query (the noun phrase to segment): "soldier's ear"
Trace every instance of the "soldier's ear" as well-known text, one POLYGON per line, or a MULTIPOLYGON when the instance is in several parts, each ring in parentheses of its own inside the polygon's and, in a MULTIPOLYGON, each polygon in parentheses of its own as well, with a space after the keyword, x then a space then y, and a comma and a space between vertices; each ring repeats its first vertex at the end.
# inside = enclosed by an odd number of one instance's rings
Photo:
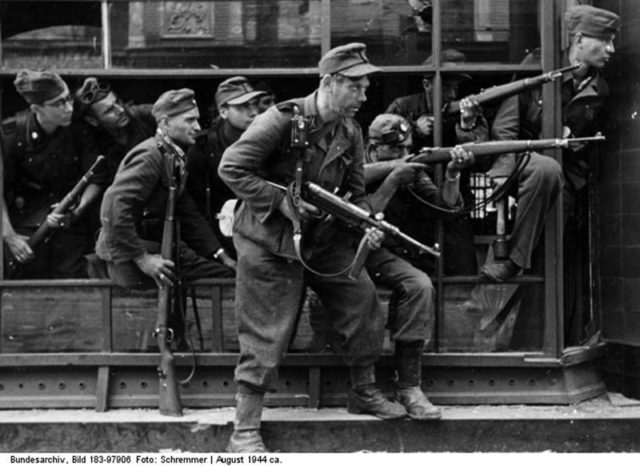
POLYGON ((332 80, 332 76, 328 74, 326 74, 322 76, 320 83, 320 87, 329 87, 331 83, 332 80))
POLYGON ((224 105, 220 107, 219 108, 219 114, 223 119, 227 119, 228 115, 228 107, 224 105))

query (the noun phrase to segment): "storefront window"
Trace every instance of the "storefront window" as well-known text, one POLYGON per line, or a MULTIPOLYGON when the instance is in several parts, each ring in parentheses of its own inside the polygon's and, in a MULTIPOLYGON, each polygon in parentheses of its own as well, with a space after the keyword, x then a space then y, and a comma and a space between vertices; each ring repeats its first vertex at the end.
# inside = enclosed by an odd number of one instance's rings
POLYGON ((112 61, 114 67, 135 68, 217 68, 314 67, 320 54, 320 0, 253 0, 251 1, 147 2, 137 1, 113 3, 111 7, 112 40, 113 48, 112 61))

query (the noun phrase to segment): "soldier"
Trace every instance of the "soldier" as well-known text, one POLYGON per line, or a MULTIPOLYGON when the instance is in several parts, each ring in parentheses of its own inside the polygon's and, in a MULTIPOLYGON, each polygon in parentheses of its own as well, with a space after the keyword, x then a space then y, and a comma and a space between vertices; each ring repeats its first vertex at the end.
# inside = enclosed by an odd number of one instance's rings
MULTIPOLYGON (((151 114, 151 104, 132 105, 124 104, 120 98, 112 89, 108 82, 92 77, 87 77, 81 87, 76 91, 74 101, 74 120, 72 124, 72 129, 82 140, 89 141, 93 144, 98 152, 106 157, 102 175, 107 186, 111 184, 121 161, 129 150, 144 140, 154 135, 156 124, 155 120, 151 114)), ((94 204, 87 215, 93 235, 100 227, 99 211, 102 198, 100 195, 99 201, 94 204)), ((104 277, 104 272, 100 273, 96 265, 95 254, 87 255, 90 276, 104 277)))
POLYGON ((259 113, 263 113, 265 111, 270 107, 276 103, 276 95, 274 91, 267 80, 261 80, 254 83, 255 90, 264 92, 265 93, 258 98, 258 109, 259 113))
MULTIPOLYGON (((375 211, 384 211, 385 219, 420 241, 426 225, 434 220, 434 211, 423 204, 422 200, 449 210, 458 209, 463 205, 459 187, 461 169, 473 163, 473 155, 460 147, 455 147, 452 153, 452 159, 446 166, 444 182, 438 189, 427 174, 425 165, 405 161, 412 144, 411 126, 403 117, 393 114, 381 114, 376 117, 369 127, 369 138, 365 155, 365 175, 371 208, 375 211)), ((396 385, 396 399, 404 405, 410 417, 419 420, 436 419, 441 416, 440 410, 431 404, 421 389, 422 353, 433 337, 434 325, 434 289, 427 274, 413 266, 410 262, 419 262, 419 256, 391 238, 387 238, 382 247, 370 253, 365 264, 375 283, 393 289, 393 296, 388 323, 394 343, 397 376, 396 385)))
POLYGON ((6 268, 9 278, 86 278, 86 263, 83 255, 90 251, 91 242, 85 212, 97 198, 104 188, 99 180, 93 180, 86 188, 76 206, 66 214, 49 213, 53 204, 63 199, 95 161, 97 154, 91 145, 74 137, 70 128, 73 112, 72 99, 67 85, 55 72, 22 70, 18 73, 14 83, 16 89, 30 106, 2 123, 2 144, 4 156, 5 184, 3 219, 3 237, 9 250, 8 259, 14 259, 18 267, 6 268), (33 248, 28 243, 28 239, 45 220, 55 231, 49 240, 42 242, 33 248))
POLYGON ((107 263, 108 275, 120 286, 131 288, 151 288, 155 284, 159 287, 173 285, 179 276, 186 280, 208 277, 227 277, 232 275, 229 269, 213 259, 216 249, 211 230, 204 219, 197 211, 192 199, 184 190, 186 175, 185 150, 195 143, 195 136, 200 127, 198 122, 199 114, 193 91, 189 89, 167 91, 161 95, 152 107, 152 113, 158 125, 156 135, 143 141, 127 153, 120 166, 113 183, 106 191, 101 206, 102 227, 96 245, 96 254, 107 263), (181 240, 176 257, 181 258, 179 271, 174 261, 162 258, 159 254, 169 186, 176 171, 178 194, 176 212, 181 229, 181 240))
POLYGON ((227 79, 218 86, 215 99, 219 115, 213 122, 211 128, 197 138, 195 145, 190 148, 188 155, 188 170, 190 174, 187 183, 187 189, 194 200, 199 211, 207 220, 215 234, 214 240, 218 242, 216 250, 217 259, 230 268, 235 269, 235 251, 230 237, 223 234, 216 219, 226 202, 235 198, 235 195, 219 177, 217 171, 224 150, 237 140, 253 121, 258 113, 257 101, 265 92, 253 90, 246 78, 238 76, 227 79))
MULTIPOLYGON (((242 202, 234 221, 234 241, 238 254, 235 306, 239 325, 240 358, 234 375, 238 385, 235 426, 227 448, 229 452, 266 451, 259 432, 264 392, 276 390, 279 366, 284 357, 296 322, 305 283, 315 290, 325 304, 334 311, 334 327, 341 338, 339 347, 350 370, 352 386, 348 396, 348 410, 354 413, 369 413, 385 419, 401 418, 407 414, 403 406, 389 401, 375 385, 374 365, 381 353, 384 334, 384 318, 373 282, 364 269, 355 281, 342 272, 353 262, 355 251, 351 233, 335 224, 329 226, 313 219, 318 210, 300 198, 299 202, 267 182, 269 181, 287 185, 294 180, 315 182, 330 190, 341 188, 352 193, 352 201, 366 209, 363 166, 363 143, 361 131, 353 118, 365 101, 370 74, 379 71, 366 57, 364 44, 352 43, 329 50, 319 62, 320 79, 319 88, 309 96, 282 103, 259 115, 239 140, 225 151, 218 173, 242 202), (302 149, 291 148, 292 118, 310 131, 302 136, 309 143, 302 149), (294 230, 302 234, 300 242, 294 237, 294 230)), ((382 233, 375 229, 368 232, 369 246, 378 248, 382 233)))
MULTIPOLYGON (((412 129, 413 151, 418 151, 421 147, 434 147, 433 136, 434 111, 433 104, 433 73, 426 73, 422 81, 423 91, 395 99, 388 107, 385 113, 397 114, 405 118, 410 124, 412 129)), ((445 226, 444 249, 445 272, 450 274, 477 275, 477 267, 470 214, 462 214, 453 219, 445 226)), ((488 140, 488 124, 476 102, 466 99, 461 104, 460 119, 445 118, 443 122, 443 146, 452 146, 469 142, 479 142, 488 140)), ((468 74, 462 73, 444 74, 442 84, 442 101, 446 104, 459 99, 460 87, 463 83, 472 79, 468 74)), ((442 65, 458 65, 465 61, 465 55, 455 49, 447 49, 442 52, 442 65)), ((471 204, 475 201, 470 189, 469 170, 462 170, 460 187, 465 203, 471 204)), ((434 61, 429 57, 424 64, 429 66, 434 61)))
POLYGON ((141 142, 154 135, 156 123, 151 113, 152 104, 131 105, 123 103, 119 96, 112 89, 110 83, 94 77, 88 77, 76 92, 74 102, 77 130, 84 132, 86 137, 94 139, 98 152, 105 156, 109 174, 108 182, 110 185, 122 159, 129 150, 141 142))
MULTIPOLYGON (((575 253, 565 257, 565 289, 570 292, 565 298, 565 328, 572 329, 567 335, 567 342, 578 343, 581 339, 583 323, 580 313, 589 306, 579 300, 586 290, 580 283, 583 252, 575 250, 580 238, 588 238, 585 229, 589 227, 586 221, 587 183, 590 171, 587 163, 588 145, 564 151, 562 168, 554 159, 533 153, 525 168, 518 176, 518 207, 515 225, 511 234, 511 251, 508 260, 502 263, 486 264, 481 272, 495 281, 504 281, 531 265, 531 255, 543 231, 547 215, 564 184, 565 251, 575 253)), ((563 66, 580 64, 579 68, 566 76, 562 84, 562 103, 563 137, 593 136, 600 127, 599 115, 608 94, 608 87, 600 72, 608 62, 615 51, 613 41, 621 19, 611 11, 580 4, 567 10, 564 18, 567 29, 571 36, 570 45, 563 55, 563 66)), ((542 89, 538 87, 505 100, 500 106, 492 126, 493 138, 499 140, 539 138, 542 126, 542 89)), ((496 186, 513 173, 522 154, 510 154, 497 158, 489 172, 496 186)), ((527 64, 539 62, 539 54, 532 54, 523 61, 527 64)))

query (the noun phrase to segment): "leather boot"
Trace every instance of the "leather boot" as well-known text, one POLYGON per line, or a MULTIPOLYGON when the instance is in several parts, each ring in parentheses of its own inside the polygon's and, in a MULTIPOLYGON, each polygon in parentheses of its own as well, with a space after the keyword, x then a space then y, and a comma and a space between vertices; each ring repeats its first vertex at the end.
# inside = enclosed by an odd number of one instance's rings
POLYGON ((404 417, 408 414, 403 406, 386 398, 383 394, 380 389, 375 386, 375 370, 373 366, 367 366, 363 367, 351 367, 352 388, 348 391, 348 412, 355 414, 370 414, 385 420, 399 419, 404 417))
POLYGON ((229 453, 263 453, 268 452, 264 444, 260 434, 260 429, 262 409, 264 393, 239 393, 236 394, 236 406, 234 426, 234 430, 229 440, 226 450, 229 453))
POLYGON ((396 400, 402 404, 406 409, 410 418, 416 420, 428 420, 439 419, 441 416, 441 411, 431 403, 421 389, 422 353, 424 344, 422 341, 408 342, 396 341, 396 352, 395 357, 398 376, 396 391, 396 400))

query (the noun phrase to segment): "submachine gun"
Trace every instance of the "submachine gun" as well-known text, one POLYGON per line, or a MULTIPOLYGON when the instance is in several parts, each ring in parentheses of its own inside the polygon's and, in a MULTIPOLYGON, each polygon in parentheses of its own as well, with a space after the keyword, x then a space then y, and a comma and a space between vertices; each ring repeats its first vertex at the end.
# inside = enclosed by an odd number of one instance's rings
MULTIPOLYGON (((175 371, 175 364, 174 357, 169 346, 173 340, 173 330, 168 327, 167 323, 169 316, 174 291, 172 286, 165 285, 158 290, 158 306, 157 319, 154 332, 160 352, 160 363, 158 367, 159 385, 159 412, 164 415, 177 417, 182 416, 182 408, 175 371)), ((176 210, 177 188, 173 182, 169 189, 161 246, 161 256, 166 259, 173 259, 174 251, 176 227, 176 220, 175 216, 176 210)))
MULTIPOLYGON (((417 249, 420 253, 427 253, 439 258, 441 253, 437 244, 432 247, 423 244, 403 232, 396 226, 384 221, 382 213, 374 214, 350 202, 312 182, 307 181, 302 184, 301 197, 307 202, 315 206, 325 213, 327 219, 337 218, 349 225, 364 230, 371 227, 379 229, 387 235, 395 238, 406 246, 417 249)), ((365 237, 363 237, 348 276, 355 279, 360 273, 370 249, 365 237)), ((267 181, 267 183, 282 190, 287 191, 286 187, 267 181)))
MULTIPOLYGON (((548 82, 552 81, 577 68, 581 65, 576 64, 542 74, 537 76, 529 77, 514 81, 504 84, 491 87, 476 94, 467 96, 468 99, 478 102, 481 105, 485 103, 506 98, 520 93, 526 90, 548 82)), ((443 114, 448 115, 454 114, 460 111, 460 101, 455 101, 445 105, 443 109, 443 114)))

